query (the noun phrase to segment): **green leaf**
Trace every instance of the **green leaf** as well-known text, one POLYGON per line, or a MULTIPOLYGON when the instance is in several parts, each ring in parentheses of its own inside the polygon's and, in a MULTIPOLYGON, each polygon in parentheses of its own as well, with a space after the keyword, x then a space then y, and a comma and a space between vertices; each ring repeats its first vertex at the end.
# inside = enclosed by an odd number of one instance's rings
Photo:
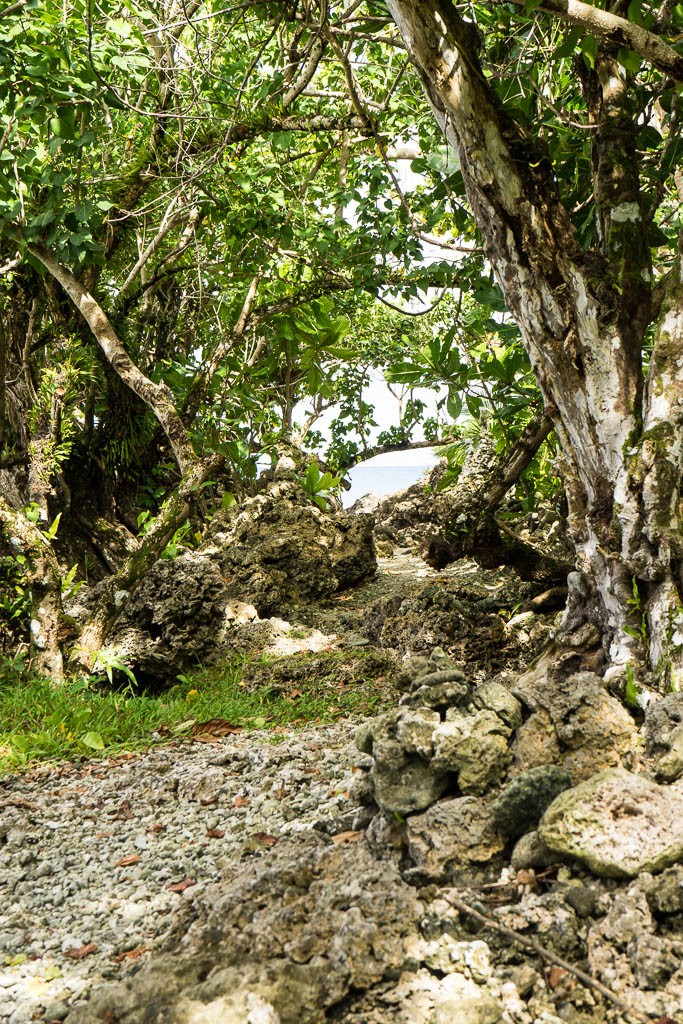
POLYGON ((459 393, 449 394, 446 401, 447 412, 455 422, 461 414, 463 409, 463 401, 462 397, 459 393))
POLYGON ((583 54, 586 65, 590 68, 594 68, 598 52, 598 43, 595 37, 588 35, 581 40, 580 47, 583 54))
POLYGON ((105 750, 105 745, 104 741, 99 732, 89 731, 80 738, 81 743, 90 748, 96 750, 105 750))
POLYGON ((630 0, 628 7, 627 15, 628 19, 636 24, 640 25, 643 23, 642 10, 642 0, 630 0))
POLYGON ((67 108, 62 110, 58 116, 50 118, 49 124, 51 132, 60 139, 67 140, 72 140, 75 135, 75 131, 74 112, 73 108, 67 108))
POLYGON ((619 48, 617 52, 617 58, 620 64, 628 71, 632 73, 638 73, 642 64, 642 59, 639 54, 632 50, 624 48, 619 48))
POLYGON ((506 312, 508 308, 506 304, 501 290, 497 285, 490 288, 475 291, 473 297, 480 303, 488 306, 498 312, 506 312))

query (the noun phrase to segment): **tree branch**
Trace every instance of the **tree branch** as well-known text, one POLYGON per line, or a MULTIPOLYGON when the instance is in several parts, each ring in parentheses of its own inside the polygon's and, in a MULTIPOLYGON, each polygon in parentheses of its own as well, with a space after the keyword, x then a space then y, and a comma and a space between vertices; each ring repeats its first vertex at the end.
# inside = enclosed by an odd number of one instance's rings
POLYGON ((12 4, 0 11, 0 20, 24 8, 27 4, 27 0, 16 0, 18 1, 12 4))
POLYGON ((365 450, 343 462, 339 467, 340 472, 346 472, 356 466, 380 455, 389 453, 441 447, 453 444, 460 439, 456 435, 434 440, 430 440, 411 442, 407 441, 375 446, 365 450))
POLYGON ((144 375, 131 359, 102 308, 76 277, 56 260, 54 256, 41 246, 29 245, 28 250, 45 268, 63 288, 75 306, 81 313, 109 364, 124 382, 154 413, 167 436, 182 475, 186 476, 196 461, 195 453, 168 389, 163 383, 156 384, 144 375))
MULTIPOLYGON (((544 0, 536 9, 578 25, 612 45, 630 49, 636 52, 655 67, 678 82, 683 82, 683 56, 679 55, 673 48, 656 34, 641 26, 608 11, 597 8, 580 0, 544 0)), ((511 0, 519 6, 526 7, 526 0, 511 0)), ((505 6, 500 0, 496 0, 497 6, 505 6)))

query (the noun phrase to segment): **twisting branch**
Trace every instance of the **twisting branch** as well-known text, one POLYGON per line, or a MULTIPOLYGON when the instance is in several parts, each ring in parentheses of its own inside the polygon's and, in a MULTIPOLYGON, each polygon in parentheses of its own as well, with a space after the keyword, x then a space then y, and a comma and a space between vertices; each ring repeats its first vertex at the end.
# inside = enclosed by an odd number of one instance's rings
POLYGON ((473 246, 465 246, 426 234, 421 228, 400 185, 396 174, 389 160, 385 143, 369 113, 369 106, 347 57, 332 31, 328 29, 326 34, 329 42, 343 68, 351 101, 358 116, 364 123, 369 134, 373 137, 382 160, 390 176, 400 202, 406 213, 413 235, 421 241, 449 250, 470 253, 478 250, 473 246))
POLYGON ((173 402, 171 394, 165 384, 151 382, 132 361, 102 308, 70 270, 60 264, 50 252, 38 245, 29 245, 28 249, 62 287, 86 321, 96 341, 108 362, 119 376, 155 414, 168 439, 182 475, 186 477, 197 460, 183 424, 173 402))
POLYGON ((18 1, 12 4, 0 11, 0 20, 24 8, 27 4, 27 0, 16 0, 18 1))

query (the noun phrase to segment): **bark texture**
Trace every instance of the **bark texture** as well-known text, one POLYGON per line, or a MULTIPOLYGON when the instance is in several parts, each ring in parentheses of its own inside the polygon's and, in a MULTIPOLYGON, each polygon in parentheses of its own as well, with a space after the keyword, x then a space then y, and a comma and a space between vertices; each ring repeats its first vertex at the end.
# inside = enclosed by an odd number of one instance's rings
POLYGON ((579 615, 597 624, 613 667, 646 662, 677 683, 683 676, 683 603, 677 502, 681 475, 681 407, 676 403, 683 383, 683 366, 671 355, 681 342, 682 296, 679 265, 662 308, 654 354, 644 383, 642 353, 645 331, 651 319, 650 270, 646 207, 640 191, 638 157, 634 150, 635 116, 621 71, 602 53, 583 85, 594 128, 592 133, 595 209, 601 244, 586 252, 577 240, 549 160, 525 126, 506 115, 479 63, 477 30, 446 0, 388 0, 388 5, 419 74, 436 117, 458 155, 470 204, 510 311, 516 319, 563 450, 570 523, 580 575, 574 581, 582 596, 579 615))

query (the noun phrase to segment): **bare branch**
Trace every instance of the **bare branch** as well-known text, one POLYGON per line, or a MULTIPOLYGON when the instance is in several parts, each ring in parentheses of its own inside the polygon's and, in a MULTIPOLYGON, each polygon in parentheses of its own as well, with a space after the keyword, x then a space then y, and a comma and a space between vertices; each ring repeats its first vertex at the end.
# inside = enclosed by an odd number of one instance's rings
POLYGON ((132 285, 135 279, 161 244, 163 240, 171 229, 179 220, 182 214, 175 210, 179 197, 174 195, 164 214, 158 230, 155 236, 142 253, 119 290, 117 298, 119 302, 132 285))
POLYGON ((638 1021, 646 1024, 650 1018, 636 1009, 629 1003, 599 981, 553 953, 535 941, 500 923, 491 917, 482 913, 463 901, 458 895, 457 890, 451 889, 444 892, 445 899, 461 914, 471 917, 488 928, 524 947, 532 950, 544 959, 568 971, 585 985, 597 991, 626 1014, 638 1021))
POLYGON ((309 51, 297 77, 283 96, 282 101, 284 108, 290 106, 309 84, 317 69, 324 52, 324 40, 320 34, 311 43, 309 51))
POLYGON ((455 435, 435 440, 397 442, 392 444, 378 445, 364 450, 345 461, 340 467, 340 471, 346 472, 361 463, 369 461, 377 456, 389 453, 443 447, 453 444, 461 439, 455 435))
POLYGON ((0 20, 24 8, 27 4, 27 0, 16 0, 18 1, 12 4, 0 11, 0 20))

